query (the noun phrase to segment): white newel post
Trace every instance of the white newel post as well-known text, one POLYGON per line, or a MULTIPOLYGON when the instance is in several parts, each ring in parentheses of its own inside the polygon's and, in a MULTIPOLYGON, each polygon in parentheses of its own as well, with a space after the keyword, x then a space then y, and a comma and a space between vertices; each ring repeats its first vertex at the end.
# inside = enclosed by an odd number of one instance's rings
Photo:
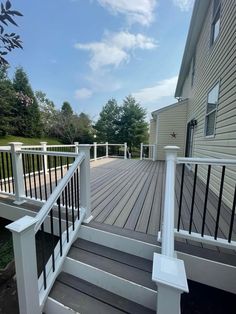
POLYGON ((78 154, 79 152, 79 142, 74 142, 75 148, 75 153, 78 154))
POLYGON ((180 147, 174 146, 165 146, 166 156, 166 177, 165 190, 164 209, 162 230, 161 237, 162 247, 161 254, 154 253, 153 265, 152 280, 156 283, 158 288, 157 299, 157 314, 180 314, 180 306, 181 294, 184 292, 188 292, 187 278, 183 261, 175 257, 174 250, 174 220, 175 190, 175 177, 177 153, 180 147))
POLYGON ((141 143, 140 150, 140 160, 142 160, 143 156, 143 143, 141 143))
POLYGON ((109 154, 108 151, 108 142, 104 143, 106 144, 106 157, 107 159, 109 154))
POLYGON ((94 142, 94 159, 96 162, 97 158, 97 142, 94 142))
POLYGON ((81 145, 79 146, 80 152, 81 152, 85 153, 85 158, 81 164, 80 169, 80 199, 81 207, 85 209, 86 209, 86 214, 84 222, 89 223, 90 222, 92 218, 91 211, 91 200, 90 179, 90 145, 81 145))
MULTIPOLYGON (((47 155, 43 155, 44 164, 45 168, 45 172, 46 174, 48 170, 47 155)), ((45 152, 47 151, 47 142, 40 142, 40 144, 42 147, 42 149, 41 150, 45 152)))
POLYGON ((127 142, 125 142, 124 145, 124 159, 127 159, 127 142))
POLYGON ((20 314, 41 314, 39 303, 38 281, 37 274, 36 249, 35 246, 35 234, 34 229, 36 221, 33 217, 26 216, 6 226, 12 233, 13 239, 14 255, 16 271, 17 285, 18 296, 19 302, 20 314))
POLYGON ((162 254, 170 257, 174 257, 174 221, 175 191, 175 181, 176 163, 177 153, 180 147, 174 146, 165 146, 166 156, 166 178, 165 187, 164 210, 163 216, 162 235, 161 234, 162 241, 162 254))
POLYGON ((22 143, 18 142, 12 142, 8 144, 11 146, 12 162, 12 168, 14 181, 15 189, 15 201, 14 203, 19 205, 23 203, 24 202, 23 197, 25 196, 24 185, 23 167, 22 160, 22 154, 20 153, 22 145, 22 143))

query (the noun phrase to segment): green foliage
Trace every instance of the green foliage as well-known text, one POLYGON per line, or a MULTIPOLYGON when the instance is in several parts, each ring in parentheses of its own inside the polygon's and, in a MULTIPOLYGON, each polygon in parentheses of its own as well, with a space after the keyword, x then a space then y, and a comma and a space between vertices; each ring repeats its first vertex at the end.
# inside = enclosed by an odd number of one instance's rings
POLYGON ((69 102, 65 101, 65 103, 64 101, 61 109, 62 114, 66 115, 67 116, 71 116, 73 115, 73 111, 71 106, 69 102))
POLYGON ((6 67, 2 66, 2 68, 0 65, 0 96, 1 94, 0 101, 0 122, 1 120, 0 127, 0 136, 3 136, 8 134, 12 131, 13 127, 13 108, 16 101, 16 98, 14 89, 12 83, 8 78, 7 76, 6 67))
POLYGON ((77 122, 79 127, 77 137, 77 141, 80 143, 92 143, 93 141, 93 135, 94 131, 92 126, 92 122, 89 116, 86 114, 82 112, 78 117, 77 122))
POLYGON ((58 140, 53 138, 44 137, 42 138, 33 138, 21 137, 9 135, 7 136, 0 137, 0 146, 4 146, 9 144, 9 142, 21 142, 25 145, 40 145, 40 142, 47 142, 49 146, 50 145, 58 145, 63 143, 58 140))
POLYGON ((2 245, 0 247, 0 268, 3 269, 7 266, 7 264, 13 260, 14 256, 13 250, 13 246, 12 239, 10 239, 2 245))
POLYGON ((146 116, 146 111, 136 102, 135 97, 129 96, 124 99, 122 107, 118 105, 115 99, 110 99, 107 103, 103 108, 101 112, 98 120, 95 126, 97 132, 98 140, 103 142, 107 141, 112 143, 117 142, 122 143, 126 141, 130 149, 130 152, 136 148, 138 148, 141 142, 145 142, 148 137, 148 125, 145 120, 146 116))
POLYGON ((14 33, 9 33, 5 32, 5 27, 10 25, 8 24, 11 24, 17 26, 18 26, 13 18, 16 16, 23 16, 20 12, 11 9, 11 1, 7 0, 5 4, 1 2, 0 15, 0 65, 4 65, 8 64, 7 60, 5 58, 6 55, 11 51, 16 48, 22 48, 22 41, 20 40, 20 36, 14 33))
POLYGON ((56 121, 57 111, 53 102, 46 97, 46 94, 41 91, 35 91, 35 96, 39 105, 41 119, 42 127, 42 132, 44 136, 50 136, 54 134, 56 132, 54 132, 56 125, 56 121))
POLYGON ((127 142, 129 148, 132 153, 132 149, 139 146, 141 142, 145 142, 148 138, 148 124, 145 120, 146 116, 146 110, 141 107, 139 103, 137 103, 134 97, 130 96, 125 98, 123 103, 120 122, 120 131, 119 135, 121 142, 127 142))
POLYGON ((114 99, 110 99, 103 107, 98 120, 95 126, 95 128, 97 132, 97 140, 100 141, 107 141, 111 143, 116 143, 119 132, 119 124, 121 111, 121 107, 119 107, 116 100, 114 99))
POLYGON ((28 78, 26 74, 22 68, 17 68, 13 80, 13 86, 15 90, 17 96, 17 100, 14 107, 15 121, 16 128, 15 135, 23 136, 28 137, 36 137, 41 135, 41 131, 42 127, 40 119, 40 113, 37 101, 35 97, 32 89, 29 83, 28 78))

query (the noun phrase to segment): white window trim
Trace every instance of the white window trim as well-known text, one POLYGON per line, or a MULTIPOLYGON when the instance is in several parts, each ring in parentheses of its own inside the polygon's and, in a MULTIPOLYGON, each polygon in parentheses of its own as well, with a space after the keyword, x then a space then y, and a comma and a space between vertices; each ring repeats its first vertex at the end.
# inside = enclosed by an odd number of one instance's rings
MULTIPOLYGON (((211 30, 210 46, 213 47, 215 43, 216 43, 218 39, 220 34, 221 22, 221 1, 220 1, 218 6, 215 11, 215 15, 214 12, 212 13, 211 30), (213 25, 217 24, 215 23, 216 17, 218 13, 219 12, 220 25, 219 26, 219 32, 217 36, 214 41, 214 27, 213 25)), ((213 2, 213 12, 214 10, 214 0, 213 2)))
POLYGON ((205 122, 204 131, 204 135, 206 139, 215 138, 216 125, 217 117, 218 107, 219 101, 220 85, 220 81, 221 80, 217 81, 209 91, 207 95, 206 109, 205 114, 205 122), (217 100, 215 109, 214 109, 207 113, 208 102, 208 98, 210 93, 217 85, 219 85, 218 98, 217 100), (206 120, 207 122, 207 116, 208 116, 215 111, 215 116, 214 129, 213 134, 209 135, 206 135, 207 125, 206 120))

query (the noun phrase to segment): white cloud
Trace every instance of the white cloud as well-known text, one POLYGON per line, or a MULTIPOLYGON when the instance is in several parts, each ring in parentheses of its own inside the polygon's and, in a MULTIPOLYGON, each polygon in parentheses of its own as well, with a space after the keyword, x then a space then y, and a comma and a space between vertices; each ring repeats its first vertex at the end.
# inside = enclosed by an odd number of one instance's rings
POLYGON ((190 11, 188 10, 192 9, 194 1, 195 0, 173 0, 174 4, 178 7, 179 7, 181 11, 190 11))
POLYGON ((176 87, 178 76, 174 76, 174 77, 160 81, 155 85, 151 87, 148 87, 144 88, 137 92, 133 93, 133 95, 136 99, 138 101, 142 104, 147 104, 151 103, 156 102, 165 97, 168 97, 173 96, 174 98, 174 92, 176 87))
POLYGON ((130 24, 137 23, 141 24, 142 25, 150 25, 150 24, 154 19, 154 11, 157 1, 158 0, 97 0, 100 5, 108 10, 113 14, 120 14, 125 15, 125 16, 127 20, 130 24))
POLYGON ((153 38, 147 37, 141 34, 134 34, 127 32, 122 31, 118 33, 112 33, 106 32, 103 38, 100 42, 93 42, 85 44, 80 43, 74 44, 76 49, 90 51, 91 55, 89 64, 93 71, 99 70, 99 69, 110 66, 117 67, 122 63, 129 61, 131 52, 136 49, 140 49, 147 50, 153 49, 157 47, 157 43, 153 38))
POLYGON ((90 98, 93 94, 93 91, 87 88, 80 88, 82 89, 77 89, 75 92, 75 98, 78 100, 82 100, 90 98))

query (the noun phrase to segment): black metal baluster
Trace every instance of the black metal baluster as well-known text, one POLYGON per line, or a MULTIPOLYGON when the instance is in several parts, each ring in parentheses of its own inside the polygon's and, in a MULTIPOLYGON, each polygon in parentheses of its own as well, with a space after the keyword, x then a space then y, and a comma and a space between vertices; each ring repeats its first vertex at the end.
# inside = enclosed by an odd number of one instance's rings
POLYGON ((178 232, 180 229, 180 224, 181 216, 182 204, 183 192, 184 178, 185 168, 185 164, 183 164, 182 169, 181 183, 180 192, 179 208, 178 218, 177 229, 178 232))
POLYGON ((222 172, 221 179, 220 188, 218 204, 217 212, 216 223, 214 239, 216 240, 217 238, 219 225, 220 213, 222 199, 224 183, 225 170, 225 166, 222 167, 222 172))
POLYGON ((41 201, 42 199, 42 192, 41 181, 40 166, 39 155, 37 155, 37 164, 38 170, 39 184, 40 199, 41 201))
MULTIPOLYGON (((59 159, 60 163, 61 177, 62 179, 63 177, 63 168, 62 159, 61 155, 59 159)), ((62 193, 62 203, 64 207, 65 203, 64 190, 62 193)))
POLYGON ((42 242, 41 240, 42 246, 42 255, 43 271, 43 277, 44 285, 44 289, 45 291, 47 287, 46 276, 46 269, 45 254, 45 235, 44 228, 44 224, 43 222, 41 226, 42 238, 42 242))
POLYGON ((206 217, 207 205, 208 197, 209 187, 210 179, 211 169, 211 165, 208 166, 207 180, 206 185, 205 197, 204 204, 203 215, 202 226, 201 235, 203 238, 204 234, 205 222, 206 217))
POLYGON ((28 171, 28 177, 30 192, 30 196, 32 199, 32 190, 31 181, 30 166, 29 159, 29 155, 26 155, 26 160, 28 171))
POLYGON ((46 175, 45 164, 44 155, 42 159, 43 161, 43 172, 44 182, 44 186, 45 198, 47 201, 47 184, 46 175))
POLYGON ((48 165, 49 169, 48 170, 49 174, 49 178, 50 190, 50 195, 52 192, 52 182, 51 171, 51 167, 50 156, 48 156, 48 165))
POLYGON ((198 166, 196 163, 195 167, 194 180, 193 186, 192 199, 191 205, 190 220, 189 229, 189 233, 190 235, 192 230, 193 214, 194 206, 195 198, 196 184, 197 178, 197 174, 198 166))
POLYGON ((69 158, 68 157, 66 158, 67 170, 69 169, 69 158))
POLYGON ((0 155, 1 162, 0 167, 0 184, 2 192, 3 190, 3 182, 2 181, 3 177, 3 173, 2 160, 2 156, 0 155))
POLYGON ((55 270, 55 262, 54 247, 54 229, 53 214, 53 207, 50 212, 50 218, 51 232, 51 236, 52 252, 52 263, 53 273, 55 270))
POLYGON ((6 185, 6 175, 5 171, 6 167, 5 169, 4 153, 2 151, 1 155, 2 153, 2 160, 3 174, 3 180, 5 192, 7 192, 6 185))
MULTIPOLYGON (((13 195, 15 192, 15 184, 13 174, 12 158, 12 155, 10 152, 10 159, 11 173, 12 181, 12 185, 13 195)), ((1 179, 1 175, 0 173, 0 177, 1 179)))
POLYGON ((79 177, 78 168, 76 172, 76 178, 77 182, 76 186, 77 184, 77 192, 76 190, 77 197, 77 201, 78 215, 78 221, 80 218, 80 212, 79 208, 80 206, 79 202, 80 204, 79 189, 79 177))
POLYGON ((34 186, 35 198, 37 199, 38 198, 37 195, 37 187, 36 182, 35 167, 35 155, 32 155, 32 159, 33 173, 34 186))
POLYGON ((70 187, 70 180, 68 183, 68 199, 69 209, 71 205, 71 200, 70 187))
POLYGON ((57 201, 58 209, 58 217, 59 221, 58 219, 59 225, 59 237, 60 241, 59 239, 60 243, 60 256, 62 256, 62 233, 61 218, 61 211, 60 196, 57 201))
POLYGON ((231 218, 229 231, 228 240, 229 244, 231 242, 232 236, 233 226, 235 217, 236 201, 236 184, 235 187, 234 196, 232 208, 231 218))
POLYGON ((11 193, 10 181, 10 177, 9 164, 9 155, 11 154, 7 153, 6 152, 6 157, 7 171, 8 185, 8 192, 11 193))
POLYGON ((25 194, 27 198, 28 195, 27 189, 26 176, 26 171, 25 158, 25 154, 22 154, 22 158, 23 172, 24 180, 25 190, 25 194))
POLYGON ((57 175, 56 162, 56 156, 54 156, 54 163, 55 169, 54 167, 55 179, 55 184, 57 187, 57 175))
POLYGON ((73 177, 72 175, 71 182, 71 199, 72 215, 72 219, 73 231, 75 228, 74 221, 75 223, 74 214, 74 188, 73 177))
POLYGON ((69 242, 69 228, 68 213, 68 196, 67 192, 68 194, 67 185, 65 188, 65 199, 66 215, 66 224, 67 238, 67 242, 69 242))

